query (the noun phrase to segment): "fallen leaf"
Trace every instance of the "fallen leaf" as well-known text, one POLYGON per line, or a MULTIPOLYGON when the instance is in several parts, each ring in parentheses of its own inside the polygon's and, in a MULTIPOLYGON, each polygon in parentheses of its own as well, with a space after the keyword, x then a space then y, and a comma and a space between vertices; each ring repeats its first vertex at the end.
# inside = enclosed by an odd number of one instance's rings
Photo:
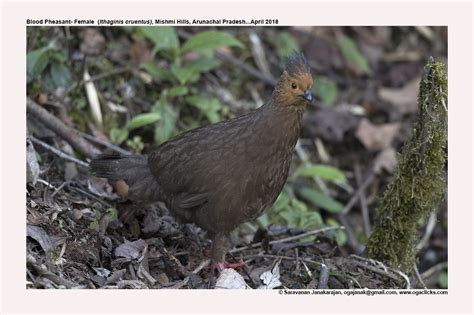
POLYGON ((146 212, 143 222, 142 232, 147 233, 162 237, 167 236, 177 235, 180 233, 179 227, 175 220, 170 216, 164 216, 159 213, 157 209, 150 209, 146 212))
POLYGON ((402 61, 400 62, 385 62, 380 65, 380 69, 378 71, 381 77, 381 86, 384 86, 384 88, 400 88, 404 86, 408 82, 420 76, 420 70, 417 61, 402 61))
POLYGON ((111 271, 105 268, 99 267, 92 267, 93 269, 99 277, 101 277, 108 278, 111 273, 111 271))
POLYGON ((111 185, 109 184, 108 180, 104 178, 100 178, 91 176, 92 177, 89 177, 87 182, 88 188, 89 191, 96 195, 107 198, 108 199, 117 199, 118 197, 117 195, 113 193, 113 189, 111 185))
POLYGON ((105 47, 106 42, 104 37, 97 29, 91 28, 87 28, 80 33, 80 37, 82 41, 80 45, 80 50, 85 54, 92 55, 96 55, 100 54, 105 47))
MULTIPOLYGON (((64 176, 65 180, 66 181, 70 181, 75 178, 78 174, 77 166, 75 163, 71 162, 65 162, 64 176)), ((61 141, 61 150, 66 153, 72 156, 74 156, 74 151, 71 145, 65 141, 61 141)))
POLYGON ((304 128, 310 133, 311 137, 320 137, 325 140, 333 143, 336 142, 341 142, 344 138, 345 133, 350 130, 355 129, 359 122, 359 118, 348 112, 340 111, 330 108, 323 108, 313 113, 309 114, 304 121, 304 128))
POLYGON ((119 245, 115 250, 115 256, 118 257, 123 257, 129 259, 129 260, 138 259, 142 256, 142 253, 147 246, 148 246, 146 242, 142 239, 141 239, 131 242, 126 240, 123 244, 119 245))
POLYGON ((381 99, 388 102, 394 106, 396 106, 401 113, 412 113, 417 111, 417 99, 419 87, 420 78, 415 78, 409 82, 401 88, 385 88, 383 87, 379 89, 378 94, 381 99))
POLYGON ((160 285, 164 286, 168 285, 170 281, 169 280, 168 276, 163 271, 156 276, 156 280, 160 285))
POLYGON ((373 168, 375 173, 379 173, 383 169, 387 171, 389 173, 393 173, 394 170, 397 164, 397 157, 396 152, 393 147, 389 147, 379 152, 375 159, 373 168))
POLYGON ((115 283, 123 278, 123 277, 126 273, 126 269, 122 269, 114 271, 113 272, 108 278, 107 277, 106 284, 110 284, 115 283))
POLYGON ((152 60, 152 56, 150 50, 148 49, 147 42, 144 40, 138 40, 131 45, 129 49, 130 58, 132 62, 133 63, 137 65, 144 63, 150 62, 152 60))
MULTIPOLYGON (((121 289, 149 289, 147 285, 141 281, 137 280, 121 280, 117 282, 117 284, 116 288, 121 289)), ((103 288, 107 288, 109 287, 105 287, 103 288)))
POLYGON ((356 136, 368 150, 372 150, 376 151, 388 148, 400 129, 400 123, 389 123, 385 124, 377 125, 372 124, 368 119, 364 118, 360 122, 358 127, 356 131, 356 136))
POLYGON ((81 219, 83 216, 83 212, 81 210, 77 209, 73 209, 72 214, 73 218, 77 221, 81 219))
POLYGON ((259 286, 259 289, 272 289, 281 286, 282 284, 279 279, 280 279, 279 267, 280 261, 275 264, 275 265, 272 269, 261 274, 260 277, 263 283, 263 285, 259 286))
POLYGON ((248 287, 243 278, 238 272, 233 269, 227 268, 222 271, 216 282, 215 289, 247 289, 248 287))
POLYGON ((27 182, 33 184, 33 186, 35 185, 38 179, 40 171, 39 165, 36 156, 36 152, 32 143, 31 144, 31 139, 27 138, 27 153, 26 157, 27 175, 27 182))
POLYGON ((53 242, 49 236, 44 229, 39 226, 29 225, 28 223, 27 228, 27 236, 32 238, 38 242, 45 253, 49 253, 53 248, 54 247, 53 242))
POLYGON ((86 83, 85 84, 86 94, 89 104, 91 108, 92 115, 94 120, 97 125, 102 126, 102 117, 99 99, 98 94, 93 81, 90 81, 91 78, 89 73, 87 69, 86 68, 83 75, 83 79, 86 83))
POLYGON ((140 263, 137 272, 138 277, 145 280, 151 284, 152 285, 154 285, 157 281, 146 269, 143 265, 143 263, 140 263))

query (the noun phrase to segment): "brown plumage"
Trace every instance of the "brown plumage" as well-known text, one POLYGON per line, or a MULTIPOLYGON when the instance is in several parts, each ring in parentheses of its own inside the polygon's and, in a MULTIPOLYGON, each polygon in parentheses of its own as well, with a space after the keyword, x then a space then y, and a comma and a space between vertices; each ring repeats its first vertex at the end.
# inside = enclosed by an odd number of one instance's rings
POLYGON ((287 58, 285 68, 269 101, 259 108, 245 115, 185 132, 162 144, 148 155, 115 157, 107 156, 91 161, 91 174, 115 180, 124 179, 129 186, 128 198, 139 203, 149 203, 161 200, 165 202, 174 216, 181 222, 194 223, 208 231, 213 241, 212 258, 215 263, 223 263, 228 247, 228 234, 240 224, 256 219, 267 208, 272 205, 281 191, 287 178, 293 151, 300 133, 302 117, 307 103, 312 101, 311 89, 312 79, 307 61, 303 55, 295 53, 287 58))

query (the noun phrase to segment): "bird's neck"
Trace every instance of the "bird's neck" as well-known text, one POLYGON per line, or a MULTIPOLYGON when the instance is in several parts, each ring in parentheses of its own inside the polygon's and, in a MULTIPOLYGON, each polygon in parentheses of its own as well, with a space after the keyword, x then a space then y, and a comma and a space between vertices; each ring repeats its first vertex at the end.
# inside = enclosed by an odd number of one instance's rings
POLYGON ((283 148, 294 147, 299 137, 302 123, 302 118, 305 110, 305 106, 284 106, 270 102, 260 108, 264 111, 263 115, 259 115, 263 120, 258 123, 263 131, 264 130, 263 138, 269 137, 272 139, 278 139, 283 148))
POLYGON ((277 95, 272 95, 271 101, 264 106, 268 107, 269 114, 267 115, 275 121, 281 122, 281 120, 286 121, 291 124, 297 125, 299 130, 302 121, 303 115, 306 109, 307 105, 305 101, 299 101, 295 103, 284 103, 279 100, 277 95))

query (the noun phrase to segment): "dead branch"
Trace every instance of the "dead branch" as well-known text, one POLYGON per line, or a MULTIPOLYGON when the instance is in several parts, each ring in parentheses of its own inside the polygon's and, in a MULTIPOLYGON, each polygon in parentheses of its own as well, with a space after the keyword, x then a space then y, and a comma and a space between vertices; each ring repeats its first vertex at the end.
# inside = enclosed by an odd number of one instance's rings
MULTIPOLYGON (((210 263, 212 261, 209 259, 207 259, 202 262, 201 263, 197 268, 193 270, 191 274, 195 274, 199 273, 202 269, 206 268, 210 263)), ((178 289, 184 286, 188 283, 190 279, 190 275, 187 275, 183 280, 172 286, 172 289, 178 289)))
POLYGON ((417 267, 416 263, 415 263, 413 268, 413 272, 417 280, 421 286, 425 289, 427 289, 427 287, 421 276, 417 267))
POLYGON ((346 215, 352 208, 359 199, 361 195, 369 185, 375 178, 375 174, 373 173, 372 172, 358 188, 354 195, 351 198, 344 208, 341 212, 342 214, 346 215))
MULTIPOLYGON (((362 189, 359 198, 362 215, 365 235, 367 237, 371 236, 370 235, 371 228, 370 221, 369 212, 367 204, 367 201, 365 193, 365 189, 362 189)), ((358 163, 355 164, 354 172, 357 184, 360 187, 362 184, 362 176, 360 167, 358 163)))
MULTIPOLYGON (((293 241, 302 238, 329 231, 341 229, 344 229, 344 227, 340 226, 336 227, 327 227, 319 229, 312 230, 301 234, 281 239, 277 240, 270 241, 269 244, 270 245, 293 241)), ((262 245, 262 241, 257 243, 252 244, 249 246, 245 246, 231 250, 229 253, 235 253, 243 251, 250 248, 256 248, 262 245)))
POLYGON ((101 152, 81 137, 77 130, 75 130, 67 126, 57 118, 35 102, 31 98, 27 97, 27 111, 31 114, 48 128, 55 132, 59 136, 65 140, 78 151, 82 154, 90 158, 93 158, 101 152))
POLYGON ((78 131, 81 136, 90 141, 103 146, 123 155, 129 155, 133 154, 131 152, 113 144, 103 140, 91 135, 84 132, 78 131))
POLYGON ((42 148, 47 150, 53 153, 62 159, 66 160, 67 161, 73 162, 86 168, 88 168, 89 164, 74 157, 69 155, 66 153, 38 139, 33 136, 30 136, 31 141, 35 144, 41 146, 42 148))

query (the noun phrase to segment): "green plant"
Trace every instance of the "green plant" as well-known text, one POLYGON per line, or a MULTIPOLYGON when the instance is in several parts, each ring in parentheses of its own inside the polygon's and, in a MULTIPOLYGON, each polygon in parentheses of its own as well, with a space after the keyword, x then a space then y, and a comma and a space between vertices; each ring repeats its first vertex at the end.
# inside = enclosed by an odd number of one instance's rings
POLYGON ((41 84, 43 88, 49 91, 53 91, 59 87, 65 88, 69 86, 71 79, 71 75, 66 63, 67 57, 66 59, 65 53, 58 49, 54 41, 45 46, 28 52, 27 57, 27 83, 31 83, 33 80, 41 78, 41 84))
POLYGON ((160 56, 169 62, 169 66, 163 67, 154 62, 143 63, 139 66, 156 80, 164 83, 169 86, 160 91, 160 97, 155 103, 150 113, 141 114, 135 117, 123 128, 111 128, 110 133, 111 139, 116 143, 121 143, 127 139, 129 132, 134 129, 150 125, 154 126, 154 137, 155 143, 162 143, 171 137, 175 132, 175 125, 179 115, 179 107, 175 105, 185 103, 195 107, 209 122, 214 123, 220 120, 222 114, 226 114, 226 110, 222 106, 218 100, 203 93, 195 94, 189 94, 196 89, 189 88, 194 82, 198 81, 201 75, 217 67, 219 63, 212 54, 213 49, 226 46, 244 48, 243 44, 231 35, 221 31, 204 31, 191 36, 181 44, 174 27, 165 26, 159 27, 142 27, 135 29, 139 35, 143 36, 152 42, 154 46, 151 54, 160 56), (190 61, 184 62, 184 56, 189 53, 194 53, 190 61), (186 102, 180 102, 181 98, 186 102))
POLYGON ((138 30, 154 44, 153 54, 158 54, 172 62, 169 68, 163 68, 159 67, 153 63, 145 63, 142 66, 148 73, 157 79, 181 85, 197 81, 202 73, 210 71, 219 65, 219 62, 213 57, 212 53, 213 49, 226 46, 244 48, 243 44, 231 35, 225 32, 212 30, 201 32, 190 36, 181 46, 176 31, 171 26, 160 26, 158 27, 142 27, 138 30), (196 53, 197 57, 190 61, 185 63, 182 60, 184 55, 191 52, 196 53))
POLYGON ((295 38, 289 33, 285 31, 280 31, 276 33, 276 34, 272 32, 268 38, 268 39, 273 45, 276 49, 279 57, 282 60, 287 56, 294 51, 299 51, 301 50, 299 45, 295 38))
MULTIPOLYGON (((346 181, 346 178, 340 170, 331 166, 319 164, 314 164, 310 162, 305 162, 298 166, 274 204, 267 212, 258 219, 260 225, 265 226, 272 224, 279 224, 294 228, 310 229, 325 226, 338 226, 337 221, 330 219, 324 220, 319 210, 327 211, 329 213, 338 213, 343 209, 343 205, 331 197, 326 195, 307 183, 303 186, 296 184, 299 179, 309 178, 312 179, 316 177, 328 183, 342 183, 346 181)), ((341 246, 346 243, 347 237, 344 231, 336 231, 331 234, 341 246)))
POLYGON ((367 60, 360 52, 353 40, 348 37, 344 35, 340 35, 337 40, 338 47, 341 53, 348 63, 348 64, 357 69, 361 72, 370 75, 372 72, 370 68, 367 60))
POLYGON ((336 82, 328 78, 321 76, 315 76, 313 79, 314 84, 313 85, 313 93, 321 99, 323 104, 328 105, 332 105, 336 102, 338 94, 338 90, 336 82))
POLYGON ((139 136, 134 136, 133 139, 129 139, 126 143, 129 148, 132 149, 133 153, 136 154, 140 154, 141 152, 144 148, 144 144, 141 137, 139 136))

